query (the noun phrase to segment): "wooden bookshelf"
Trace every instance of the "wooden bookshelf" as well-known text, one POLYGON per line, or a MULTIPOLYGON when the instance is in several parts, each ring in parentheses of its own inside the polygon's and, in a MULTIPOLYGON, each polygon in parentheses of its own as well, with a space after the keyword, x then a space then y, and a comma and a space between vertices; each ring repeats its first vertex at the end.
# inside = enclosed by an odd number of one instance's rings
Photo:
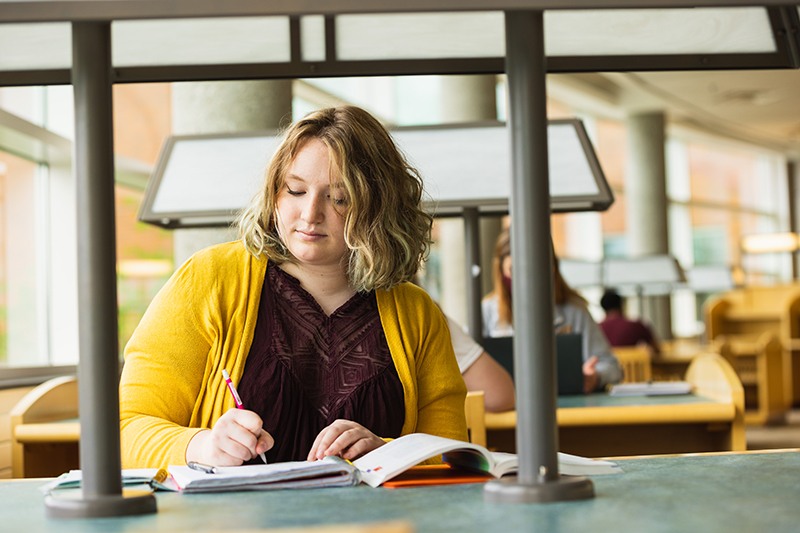
POLYGON ((729 291, 708 302, 705 308, 706 333, 710 340, 728 343, 729 355, 745 389, 746 419, 748 423, 760 424, 781 422, 792 405, 800 404, 800 324, 800 285, 792 284, 766 287, 750 287, 729 291))

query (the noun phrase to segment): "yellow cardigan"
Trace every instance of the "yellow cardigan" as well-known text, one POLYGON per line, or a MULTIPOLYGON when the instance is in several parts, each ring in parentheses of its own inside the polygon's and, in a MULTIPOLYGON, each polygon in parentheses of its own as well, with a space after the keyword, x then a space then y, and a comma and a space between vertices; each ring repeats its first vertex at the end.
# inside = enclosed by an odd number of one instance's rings
MULTIPOLYGON (((211 247, 196 254, 177 270, 153 300, 125 349, 125 362, 120 384, 121 454, 123 468, 154 467, 185 463, 185 449, 193 436, 202 429, 211 428, 218 418, 234 405, 221 374, 226 368, 236 384, 241 378, 254 333, 267 262, 248 253, 240 242, 233 242, 211 247)), ((464 405, 466 390, 455 359, 446 320, 440 310, 425 292, 412 284, 406 283, 390 290, 376 292, 380 317, 391 354, 404 391, 405 415, 402 433, 424 432, 461 440, 467 439, 464 405)))

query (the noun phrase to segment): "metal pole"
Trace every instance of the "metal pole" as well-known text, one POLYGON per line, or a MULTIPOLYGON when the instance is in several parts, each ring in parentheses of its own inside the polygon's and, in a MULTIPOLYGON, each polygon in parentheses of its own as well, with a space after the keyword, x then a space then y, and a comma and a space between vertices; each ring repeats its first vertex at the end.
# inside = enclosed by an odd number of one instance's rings
POLYGON ((506 69, 509 91, 509 115, 513 176, 510 204, 513 277, 513 311, 515 326, 514 359, 517 393, 517 427, 516 441, 520 472, 516 479, 494 481, 487 484, 484 492, 487 501, 517 503, 559 501, 591 498, 594 494, 592 482, 585 478, 561 478, 558 471, 556 408, 556 375, 554 350, 552 272, 546 98, 546 63, 544 45, 543 11, 521 11, 505 13, 506 49, 506 69))
POLYGON ((79 366, 80 413, 84 417, 80 455, 83 474, 83 490, 86 497, 121 493, 121 481, 102 474, 120 470, 119 439, 118 393, 118 357, 115 243, 114 175, 111 85, 109 78, 110 61, 107 24, 75 24, 73 28, 74 64, 74 87, 76 132, 75 167, 77 175, 78 233, 79 342, 81 358, 79 366), (101 428, 114 428, 118 431, 97 431, 101 428))
POLYGON ((75 166, 77 186, 78 235, 79 347, 79 408, 81 424, 80 460, 82 472, 82 499, 71 499, 52 496, 46 499, 48 515, 55 517, 96 517, 151 513, 157 509, 153 494, 127 498, 122 497, 120 449, 119 396, 119 364, 117 328, 116 263, 112 101, 110 36, 110 22, 81 22, 72 24, 73 44, 73 61, 72 78, 75 107, 75 166))
MULTIPOLYGON (((786 163, 787 180, 789 227, 789 231, 796 233, 800 232, 800 228, 798 225, 798 186, 797 161, 790 159, 786 163)), ((798 250, 794 250, 791 254, 791 269, 793 282, 800 279, 800 271, 798 268, 798 250)))
POLYGON ((465 236, 465 243, 467 291, 468 330, 473 339, 480 341, 483 332, 481 305, 482 292, 480 258, 481 245, 480 240, 480 218, 478 209, 474 206, 463 209, 463 217, 465 236))

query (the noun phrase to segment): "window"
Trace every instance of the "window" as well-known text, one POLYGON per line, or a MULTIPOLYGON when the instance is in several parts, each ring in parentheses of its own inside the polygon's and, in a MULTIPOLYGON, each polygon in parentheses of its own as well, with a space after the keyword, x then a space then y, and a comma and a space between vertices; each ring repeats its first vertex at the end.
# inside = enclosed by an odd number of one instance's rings
POLYGON ((74 365, 78 358, 77 329, 77 308, 74 180, 69 166, 70 140, 45 129, 47 92, 44 87, 25 87, 0 90, 0 180, 2 191, 0 198, 0 254, 2 258, 0 289, 2 293, 2 331, 0 368, 4 379, 18 379, 21 375, 7 370, 74 365))
MULTIPOLYGON (((71 87, 23 87, 0 90, 0 382, 19 383, 55 372, 71 371, 78 360, 78 308, 75 180, 70 159, 73 128, 71 87)), ((114 99, 121 109, 116 111, 116 193, 119 321, 120 351, 153 297, 172 271, 172 234, 138 222, 136 217, 150 167, 155 163, 162 139, 169 133, 170 86, 164 84, 115 87, 114 99)))
POLYGON ((743 256, 740 247, 742 236, 788 230, 788 192, 783 158, 775 154, 760 152, 748 147, 728 148, 721 143, 715 144, 710 143, 701 144, 695 141, 685 143, 684 155, 685 175, 682 195, 671 189, 670 196, 674 206, 685 206, 687 216, 680 217, 691 226, 691 251, 688 250, 693 265, 727 265, 745 270, 748 283, 776 282, 787 281, 791 278, 791 259, 787 253, 785 257, 765 256, 743 256))
POLYGON ((42 215, 39 198, 46 195, 45 180, 40 179, 40 169, 36 164, 14 156, 6 152, 0 152, 0 259, 0 362, 4 367, 46 363, 47 351, 47 289, 43 270, 45 254, 44 247, 40 245, 44 232, 42 221, 36 215, 42 215))

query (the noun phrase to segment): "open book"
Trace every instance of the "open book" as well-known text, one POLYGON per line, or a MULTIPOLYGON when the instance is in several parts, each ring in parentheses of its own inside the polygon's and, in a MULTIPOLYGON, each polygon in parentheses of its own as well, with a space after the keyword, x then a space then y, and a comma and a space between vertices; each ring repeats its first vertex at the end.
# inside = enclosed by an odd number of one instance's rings
MULTIPOLYGON (((498 478, 516 472, 518 468, 517 455, 503 452, 493 452, 480 445, 427 434, 415 433, 398 438, 378 448, 356 460, 353 464, 360 472, 361 481, 371 486, 376 487, 422 461, 441 454, 444 462, 454 467, 479 472, 484 472, 498 478)), ((559 452, 558 457, 560 473, 566 475, 597 475, 619 473, 623 471, 613 462, 589 459, 559 452)))
MULTIPOLYGON (((164 470, 150 469, 123 472, 123 478, 130 481, 150 478, 150 485, 159 490, 181 491, 186 493, 205 492, 333 487, 353 486, 361 482, 376 487, 428 459, 441 455, 445 463, 455 468, 487 473, 497 478, 517 471, 518 463, 516 454, 492 452, 480 445, 426 434, 414 433, 395 439, 352 462, 336 457, 311 462, 305 461, 247 465, 234 467, 216 467, 214 474, 196 470, 184 465, 172 465, 168 467, 168 478, 164 470)), ((615 463, 558 453, 559 469, 563 475, 597 475, 623 472, 615 463)), ((42 488, 49 490, 77 485, 80 480, 80 471, 71 471, 42 488)))

